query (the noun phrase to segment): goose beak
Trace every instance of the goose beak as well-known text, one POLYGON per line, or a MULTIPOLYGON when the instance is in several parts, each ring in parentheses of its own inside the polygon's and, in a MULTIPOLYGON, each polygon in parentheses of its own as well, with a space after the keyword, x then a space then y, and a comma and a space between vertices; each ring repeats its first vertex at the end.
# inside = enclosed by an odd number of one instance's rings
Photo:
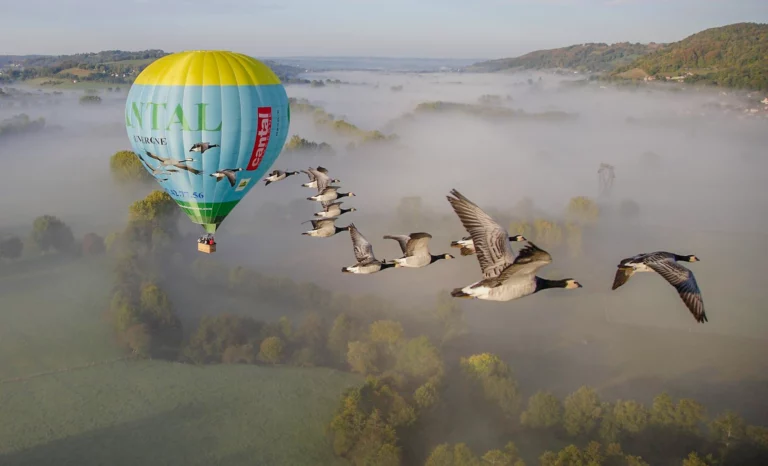
POLYGON ((453 259, 456 257, 450 254, 446 254, 445 257, 445 259, 453 259))

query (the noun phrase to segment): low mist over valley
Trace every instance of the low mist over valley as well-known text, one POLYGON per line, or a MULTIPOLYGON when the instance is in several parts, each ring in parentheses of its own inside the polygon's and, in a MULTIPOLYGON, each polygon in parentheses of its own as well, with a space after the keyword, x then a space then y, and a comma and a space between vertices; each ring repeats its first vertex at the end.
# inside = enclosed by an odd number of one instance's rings
MULTIPOLYGON (((302 236, 321 207, 304 173, 252 189, 216 231, 216 254, 199 254, 195 240, 202 234, 136 159, 126 133, 126 99, 131 82, 43 83, 46 78, 0 83, 0 159, 6 175, 0 190, 0 408, 7 422, 0 428, 0 464, 134 464, 575 465, 742 465, 768 462, 768 343, 764 265, 768 260, 768 102, 765 90, 642 80, 597 79, 588 71, 513 68, 501 72, 464 68, 472 62, 389 63, 347 59, 272 59, 290 100, 290 127, 284 150, 269 170, 297 171, 322 166, 344 193, 342 208, 356 208, 336 218, 338 228, 353 223, 372 245, 377 260, 402 257, 398 242, 382 237, 428 231, 430 253, 456 256, 421 269, 393 268, 367 277, 340 272, 357 262, 349 231, 327 238, 302 236), (513 235, 520 234, 551 254, 553 262, 537 273, 547 279, 575 278, 583 288, 549 290, 508 302, 455 299, 449 294, 482 278, 477 256, 464 256, 450 243, 469 235, 446 198, 453 188, 473 201, 513 235), (709 322, 697 323, 675 290, 659 274, 638 274, 622 288, 610 289, 621 259, 653 250, 696 255, 701 261, 683 265, 695 273, 709 322)), ((516 255, 525 243, 510 243, 516 255)))

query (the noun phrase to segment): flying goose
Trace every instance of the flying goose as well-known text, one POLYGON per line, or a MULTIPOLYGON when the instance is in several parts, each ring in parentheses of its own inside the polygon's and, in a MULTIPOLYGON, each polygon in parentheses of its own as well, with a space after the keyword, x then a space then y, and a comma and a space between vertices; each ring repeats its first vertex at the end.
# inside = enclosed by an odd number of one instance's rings
MULTIPOLYGON (((313 226, 313 230, 307 231, 301 234, 310 236, 327 238, 333 236, 339 232, 348 230, 350 226, 342 227, 337 227, 335 224, 336 218, 328 218, 330 219, 309 220, 313 226)), ((301 223, 307 223, 306 221, 301 223)))
POLYGON ((316 195, 307 198, 307 200, 318 201, 322 202, 325 201, 332 201, 339 198, 344 197, 351 197, 356 195, 352 192, 344 193, 338 193, 337 191, 339 187, 337 186, 328 186, 316 195))
POLYGON ((344 202, 336 202, 328 203, 327 201, 323 203, 323 211, 313 214, 318 217, 327 218, 337 217, 345 213, 349 212, 353 212, 357 210, 355 207, 344 209, 339 206, 344 202))
POLYGON ((167 158, 160 157, 148 151, 145 151, 149 157, 159 161, 162 167, 174 167, 185 170, 197 175, 202 173, 201 171, 188 166, 185 162, 191 162, 195 160, 191 158, 186 158, 183 160, 177 161, 167 158))
MULTIPOLYGON (((315 188, 319 188, 316 174, 318 171, 327 177, 328 170, 323 167, 319 166, 315 169, 309 168, 309 171, 301 170, 301 172, 308 175, 310 181, 301 185, 302 187, 315 188)), ((335 179, 329 179, 329 183, 340 183, 341 180, 335 179)), ((317 190, 321 192, 321 189, 317 190)))
MULTIPOLYGON (((326 187, 330 185, 332 181, 331 178, 327 175, 327 171, 325 172, 318 170, 314 169, 310 167, 308 171, 312 176, 314 180, 314 184, 318 192, 322 192, 326 187)), ((311 183, 308 183, 302 186, 307 186, 311 183)), ((338 180, 333 180, 333 181, 338 182, 338 180)))
POLYGON ((612 288, 614 290, 626 283, 635 272, 655 272, 662 276, 666 281, 676 289, 679 295, 697 322, 703 323, 708 321, 704 308, 702 296, 694 275, 689 269, 680 265, 677 261, 698 262, 699 258, 694 255, 680 255, 664 251, 658 251, 651 253, 639 254, 629 258, 622 259, 617 267, 612 288))
MULTIPOLYGON (((467 256, 475 254, 475 249, 473 241, 471 236, 465 236, 460 240, 456 241, 452 241, 450 245, 453 248, 460 248, 460 252, 462 256, 467 256)), ((521 235, 516 235, 508 237, 509 241, 514 242, 526 241, 526 238, 521 235)))
POLYGON ((514 262, 514 255, 509 242, 510 234, 478 206, 454 189, 450 192, 454 197, 446 196, 449 202, 472 239, 473 243, 484 278, 491 278, 499 275, 503 269, 514 262))
POLYGON ((236 183, 236 175, 235 173, 244 170, 241 168, 235 168, 231 169, 225 169, 219 170, 209 175, 216 178, 217 183, 226 176, 231 186, 234 187, 236 183))
MULTIPOLYGON (((575 280, 570 278, 555 280, 546 279, 535 275, 536 270, 552 262, 551 256, 528 240, 528 244, 521 249, 516 259, 496 276, 485 278, 462 288, 456 288, 451 292, 451 296, 459 298, 472 298, 495 301, 508 301, 528 296, 546 289, 557 288, 571 289, 582 288, 581 284, 575 280)), ((479 258, 482 249, 478 249, 479 258)))
POLYGON ((295 175, 301 172, 296 171, 290 171, 286 172, 279 170, 274 170, 264 179, 265 183, 265 186, 273 182, 281 181, 289 176, 295 175))
MULTIPOLYGON (((139 158, 151 173, 152 175, 156 177, 158 175, 164 175, 171 171, 171 170, 166 169, 162 166, 157 167, 153 167, 147 163, 147 162, 143 157, 139 155, 139 158)), ((161 179, 163 180, 167 180, 167 178, 165 179, 161 179)), ((177 171, 179 170, 174 170, 177 171)))
POLYGON ((395 267, 403 267, 420 268, 431 264, 442 259, 455 259, 451 254, 432 255, 429 251, 428 246, 429 240, 433 237, 429 233, 421 232, 405 235, 387 235, 382 238, 387 239, 391 239, 396 240, 399 244, 404 257, 394 259, 395 267))
POLYGON ((192 145, 192 146, 189 150, 189 152, 198 152, 203 153, 209 149, 219 147, 221 147, 217 144, 211 144, 207 142, 200 142, 192 145))
POLYGON ((357 262, 355 265, 341 268, 343 273, 366 274, 371 274, 387 268, 391 268, 396 265, 392 262, 387 263, 385 259, 380 261, 375 258, 372 246, 362 234, 361 235, 353 223, 347 226, 353 243, 355 257, 357 262))

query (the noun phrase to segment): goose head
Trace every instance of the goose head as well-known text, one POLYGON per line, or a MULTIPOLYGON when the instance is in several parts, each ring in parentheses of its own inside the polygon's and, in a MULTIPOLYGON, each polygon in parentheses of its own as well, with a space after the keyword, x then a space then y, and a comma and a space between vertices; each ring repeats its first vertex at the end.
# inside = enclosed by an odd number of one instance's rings
POLYGON ((342 181, 338 179, 333 179, 332 178, 331 183, 339 183, 342 181))
POLYGON ((697 262, 701 260, 695 255, 686 255, 688 256, 684 256, 684 260, 685 260, 688 262, 697 262))
POLYGON ((577 281, 573 279, 565 279, 563 288, 567 289, 571 289, 582 288, 582 285, 577 281))
POLYGON ((346 193, 345 196, 349 197, 353 197, 357 195, 356 194, 352 192, 348 192, 350 193, 346 193))
POLYGON ((358 210, 354 207, 352 207, 348 209, 348 212, 354 212, 358 210))
POLYGON ((519 235, 510 236, 508 241, 515 242, 527 241, 525 237, 521 235, 517 234, 519 235))
POLYGON ((445 259, 453 259, 456 257, 450 254, 444 254, 443 257, 445 259))

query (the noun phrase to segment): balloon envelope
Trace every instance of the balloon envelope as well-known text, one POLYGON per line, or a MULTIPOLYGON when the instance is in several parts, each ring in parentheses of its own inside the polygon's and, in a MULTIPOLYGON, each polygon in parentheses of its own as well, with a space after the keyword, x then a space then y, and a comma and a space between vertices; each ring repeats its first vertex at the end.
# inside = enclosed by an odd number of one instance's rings
POLYGON ((138 75, 129 92, 125 110, 126 128, 133 150, 144 162, 144 166, 194 223, 202 224, 208 233, 213 233, 237 204, 257 183, 278 157, 286 140, 290 121, 289 105, 286 92, 278 77, 262 62, 242 54, 224 51, 187 51, 165 56, 153 62, 138 75))

